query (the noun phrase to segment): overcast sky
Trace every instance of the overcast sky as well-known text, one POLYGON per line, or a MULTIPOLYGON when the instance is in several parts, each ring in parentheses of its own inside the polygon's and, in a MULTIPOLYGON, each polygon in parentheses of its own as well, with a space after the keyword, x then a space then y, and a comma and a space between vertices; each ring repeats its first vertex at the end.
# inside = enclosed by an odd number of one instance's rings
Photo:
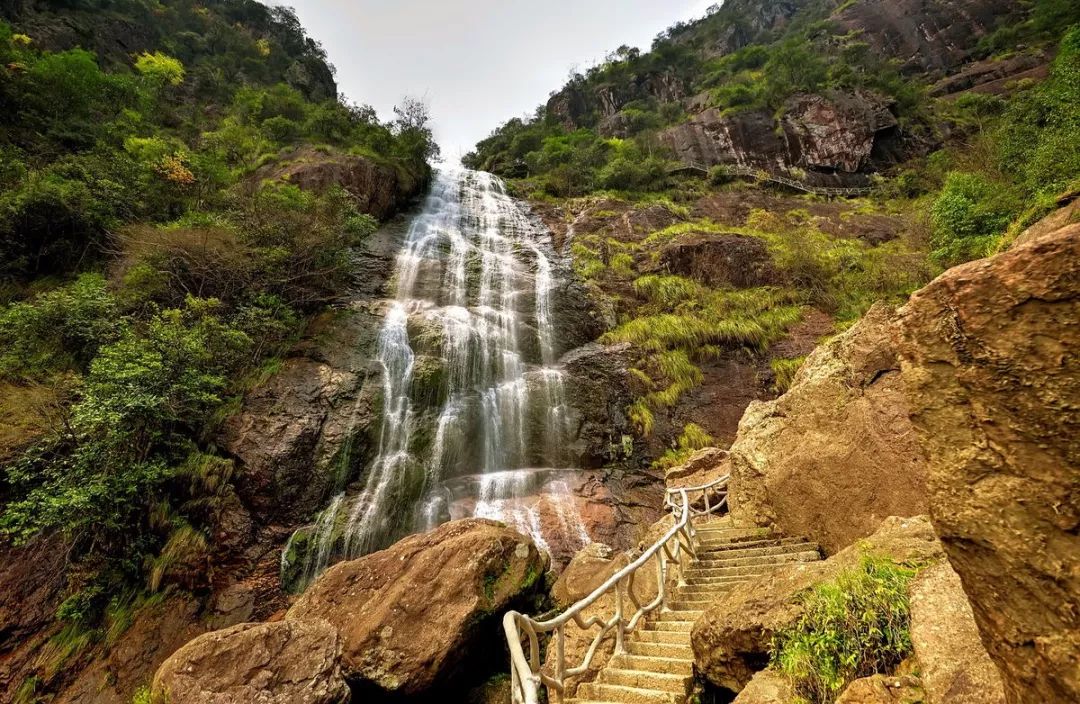
POLYGON ((277 4, 293 5, 309 34, 322 42, 338 72, 339 89, 352 101, 374 105, 384 120, 392 117, 392 107, 405 95, 425 96, 431 107, 444 157, 454 161, 507 119, 531 112, 565 81, 572 66, 584 69, 623 43, 647 49, 655 35, 676 21, 699 16, 716 0, 286 0, 277 4))

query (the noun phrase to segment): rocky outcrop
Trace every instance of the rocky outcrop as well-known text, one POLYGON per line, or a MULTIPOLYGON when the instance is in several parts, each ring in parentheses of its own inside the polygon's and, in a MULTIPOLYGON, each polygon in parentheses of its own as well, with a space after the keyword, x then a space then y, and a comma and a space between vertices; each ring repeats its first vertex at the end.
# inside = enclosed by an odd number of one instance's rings
MULTIPOLYGON (((778 125, 771 110, 748 111, 727 115, 712 107, 696 115, 688 122, 668 129, 660 134, 661 141, 682 161, 748 167, 782 175, 796 168, 807 172, 802 179, 814 185, 835 185, 840 182, 829 177, 837 174, 850 176, 875 170, 874 156, 893 135, 898 124, 888 101, 873 93, 859 91, 851 93, 832 92, 824 95, 797 95, 788 100, 778 125)), ((853 185, 861 181, 847 178, 853 185)))
POLYGON ((615 459, 628 448, 633 452, 634 431, 625 410, 633 401, 630 371, 633 350, 629 344, 610 346, 593 343, 570 352, 559 361, 566 375, 565 386, 566 399, 571 415, 568 426, 574 429, 573 436, 565 450, 582 466, 591 467, 599 466, 615 459))
POLYGON ((836 704, 923 704, 924 700, 923 694, 917 678, 910 676, 901 677, 880 675, 873 676, 859 679, 849 684, 836 700, 836 704))
POLYGON ((999 673, 983 647, 970 605, 964 592, 959 577, 946 561, 920 572, 911 589, 911 637, 919 668, 921 682, 928 704, 1005 704, 1004 693, 999 673))
POLYGON ((709 53, 716 55, 726 55, 759 41, 769 34, 783 29, 806 3, 795 0, 772 0, 766 3, 759 0, 727 0, 722 5, 717 17, 711 21, 722 24, 709 46, 709 53))
POLYGON ((778 568, 766 576, 737 585, 705 611, 693 628, 691 639, 697 671, 715 685, 736 692, 742 690, 768 661, 772 639, 775 633, 797 622, 803 612, 801 597, 803 592, 814 585, 832 580, 843 571, 856 567, 867 553, 890 558, 898 563, 924 564, 942 561, 944 554, 928 518, 889 518, 877 532, 857 546, 852 546, 823 562, 804 563, 778 568))
POLYGON ((350 699, 350 692, 342 676, 340 663, 341 645, 337 632, 327 622, 294 620, 274 623, 248 623, 203 635, 191 641, 166 660, 155 675, 151 697, 156 704, 346 704, 350 699))
POLYGON ((1009 702, 1080 701, 1080 575, 1075 566, 1080 550, 1080 413, 1080 225, 1071 225, 992 258, 955 267, 915 294, 902 312, 900 356, 914 424, 929 455, 930 506, 934 524, 969 597, 984 641, 1002 674, 1009 702))
POLYGON ((844 31, 857 33, 877 55, 887 60, 898 60, 905 71, 911 73, 938 73, 949 72, 970 59, 978 45, 978 40, 995 30, 999 18, 1017 12, 1017 4, 1008 0, 938 0, 930 3, 925 0, 861 0, 845 4, 830 19, 844 31))
POLYGON ((446 693, 459 669, 467 667, 468 657, 482 658, 490 643, 502 643, 498 619, 510 605, 534 592, 541 583, 546 563, 530 539, 498 523, 477 518, 448 523, 428 534, 411 536, 382 551, 331 567, 303 595, 287 613, 287 621, 326 620, 341 634, 343 673, 352 686, 364 691, 405 696, 419 695, 439 687, 446 693))
POLYGON ((764 669, 753 676, 751 680, 733 700, 733 704, 793 704, 797 701, 795 691, 791 680, 783 674, 771 669, 764 669))
POLYGON ((682 237, 663 247, 658 254, 657 268, 665 273, 683 276, 713 287, 751 288, 776 284, 781 280, 781 276, 772 259, 766 242, 760 238, 736 234, 719 234, 697 233, 682 237))
POLYGON ((365 384, 372 376, 370 356, 378 332, 379 318, 359 305, 324 315, 310 326, 305 340, 271 378, 248 394, 239 413, 225 421, 220 440, 223 448, 239 461, 235 485, 243 502, 265 520, 281 520, 294 523, 305 521, 318 510, 335 485, 340 485, 362 466, 376 431, 377 407, 375 384, 365 384))
POLYGON ((624 106, 639 100, 653 100, 663 103, 678 102, 687 96, 688 85, 685 79, 673 72, 657 72, 647 71, 618 82, 593 85, 579 79, 568 84, 548 100, 545 112, 569 130, 600 123, 605 134, 613 136, 619 133, 619 121, 615 119, 624 106))
POLYGON ((776 528, 785 534, 807 536, 832 553, 873 532, 884 517, 917 515, 927 512, 926 461, 910 421, 894 342, 894 311, 886 305, 876 305, 855 327, 815 350, 801 367, 789 391, 774 402, 753 402, 745 413, 730 453, 732 477, 730 492, 731 512, 738 520, 776 528), (843 505, 844 511, 824 510, 843 505))
POLYGON ((341 187, 352 196, 359 210, 381 220, 385 219, 399 211, 425 187, 428 173, 410 174, 403 170, 377 163, 370 158, 304 147, 292 152, 257 170, 248 182, 252 188, 266 181, 283 181, 311 191, 323 192, 333 187, 341 187))

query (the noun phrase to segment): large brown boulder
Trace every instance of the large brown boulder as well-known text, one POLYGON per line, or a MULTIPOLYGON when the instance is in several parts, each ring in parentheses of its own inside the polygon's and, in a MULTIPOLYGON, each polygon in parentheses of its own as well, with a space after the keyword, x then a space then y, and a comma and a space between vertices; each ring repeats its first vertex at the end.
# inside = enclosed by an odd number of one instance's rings
POLYGON ((1080 533, 1080 255, 1080 226, 1070 226, 994 257, 954 268, 913 296, 901 316, 903 374, 911 404, 912 419, 929 456, 930 504, 934 525, 971 601, 984 643, 1002 673, 1009 702, 1080 702, 1080 533))
POLYGON ((894 517, 885 521, 874 535, 822 562, 796 564, 778 569, 767 575, 738 585, 718 599, 696 622, 690 636, 697 671, 715 685, 736 692, 743 689, 768 660, 772 638, 779 631, 797 622, 803 612, 800 595, 814 585, 832 580, 842 572, 857 567, 866 553, 887 557, 899 563, 924 564, 941 561, 945 556, 927 517, 901 518, 894 517))
POLYGON ((732 234, 693 233, 678 239, 663 247, 659 253, 657 265, 660 270, 693 279, 710 286, 744 288, 765 286, 779 283, 781 276, 773 261, 766 242, 760 238, 746 235, 732 234))
POLYGON ((927 704, 1005 704, 1004 693, 999 673, 983 647, 970 605, 964 592, 959 577, 946 561, 920 572, 911 589, 911 635, 927 704))
POLYGON ((924 694, 917 679, 911 676, 896 677, 880 675, 857 679, 849 685, 836 700, 836 704, 925 704, 924 694))
POLYGON ((788 392, 773 402, 753 402, 745 413, 730 453, 732 477, 730 492, 731 511, 737 520, 776 528, 782 533, 809 537, 832 553, 873 532, 887 516, 911 516, 926 513, 925 458, 911 424, 894 341, 894 311, 879 303, 856 326, 815 350, 802 366, 788 392))
POLYGON ((498 618, 516 601, 531 594, 542 581, 546 562, 530 539, 501 524, 479 518, 450 522, 430 533, 408 537, 385 550, 333 566, 307 590, 287 613, 287 620, 327 620, 341 634, 343 671, 350 683, 390 694, 412 696, 446 686, 468 655, 477 655, 501 647, 502 635, 498 618))
POLYGON ((350 700, 350 691, 342 677, 340 663, 341 643, 335 629, 325 622, 293 620, 273 623, 243 624, 203 635, 191 641, 166 660, 154 676, 151 699, 157 704, 344 704, 350 700))

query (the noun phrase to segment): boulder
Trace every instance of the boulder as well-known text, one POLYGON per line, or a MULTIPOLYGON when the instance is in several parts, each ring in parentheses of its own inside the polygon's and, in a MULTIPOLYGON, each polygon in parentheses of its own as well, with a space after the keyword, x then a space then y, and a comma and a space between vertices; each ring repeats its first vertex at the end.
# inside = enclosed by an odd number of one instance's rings
POLYGON ((738 435, 730 450, 731 470, 730 502, 732 514, 738 521, 773 527, 786 534, 810 537, 832 553, 873 532, 884 517, 921 515, 927 511, 925 458, 910 421, 894 341, 894 310, 883 304, 875 305, 855 327, 814 350, 801 367, 788 392, 775 401, 751 403, 741 422, 738 435), (829 510, 843 505, 844 511, 829 510))
POLYGON ((795 690, 790 679, 781 673, 771 669, 764 669, 754 675, 750 681, 734 699, 732 704, 793 704, 797 702, 795 690))
POLYGON ((875 675, 870 677, 858 679, 848 685, 836 700, 836 704, 924 704, 923 693, 917 678, 910 676, 899 677, 880 675, 875 675))
POLYGON ((619 570, 629 564, 628 556, 624 553, 616 553, 611 547, 601 543, 593 543, 583 549, 574 556, 554 584, 551 591, 551 596, 558 607, 565 608, 588 596, 619 570))
POLYGON ((1005 700, 1000 675, 981 642, 971 607, 963 590, 960 578, 946 561, 921 572, 913 583, 911 591, 911 636, 928 704, 1004 704, 1005 700))
POLYGON ((782 278, 773 261, 766 242, 760 238, 747 235, 696 233, 680 238, 664 246, 659 253, 657 268, 667 273, 683 276, 713 287, 751 288, 776 284, 782 278))
POLYGON ((1069 226, 996 256, 953 268, 916 294, 902 311, 900 356, 914 425, 928 454, 930 505, 935 527, 970 599, 983 641, 1002 674, 1008 702, 1080 702, 1080 570, 1076 569, 1080 546, 1080 346, 1080 226, 1069 226))
POLYGON ((302 147, 258 169, 248 183, 253 188, 266 181, 283 181, 309 191, 324 192, 334 187, 341 187, 354 199, 359 210, 381 220, 388 218, 403 208, 426 184, 427 174, 413 175, 392 167, 376 163, 369 158, 308 147, 302 147))
POLYGON ((382 551, 333 566, 311 585, 286 614, 287 621, 325 619, 342 635, 342 667, 348 682, 357 687, 400 696, 415 696, 447 687, 468 656, 480 657, 492 648, 501 648, 502 634, 498 618, 515 602, 531 595, 541 582, 545 569, 544 559, 530 539, 498 523, 480 518, 450 522, 427 534, 411 536, 382 551))
POLYGON ((346 704, 350 699, 350 692, 342 676, 340 664, 341 644, 336 630, 324 621, 291 620, 272 623, 248 623, 202 635, 181 648, 164 662, 154 677, 151 696, 155 704, 346 704))
POLYGON ((814 585, 832 580, 843 571, 857 567, 866 553, 887 557, 899 563, 922 564, 942 561, 944 554, 927 517, 904 518, 892 517, 882 523, 874 535, 822 562, 793 564, 751 581, 738 584, 710 606, 694 625, 691 637, 697 671, 715 685, 736 692, 742 690, 768 661, 772 639, 775 633, 795 623, 803 613, 800 595, 814 585))
POLYGON ((703 486, 721 477, 729 471, 730 465, 728 452, 719 448, 711 447, 695 451, 685 462, 669 469, 665 473, 665 479, 669 488, 674 489, 698 486, 703 486))

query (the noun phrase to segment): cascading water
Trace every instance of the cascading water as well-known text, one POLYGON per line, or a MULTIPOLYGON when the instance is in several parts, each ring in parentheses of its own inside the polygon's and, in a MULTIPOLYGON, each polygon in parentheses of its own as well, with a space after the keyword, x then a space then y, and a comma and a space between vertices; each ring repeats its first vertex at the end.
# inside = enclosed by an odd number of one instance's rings
POLYGON ((552 530, 582 545, 589 540, 573 502, 565 472, 570 461, 565 452, 567 412, 562 371, 557 367, 552 302, 555 279, 546 232, 534 225, 496 177, 480 172, 447 169, 440 173, 419 215, 413 219, 396 267, 396 297, 391 301, 378 339, 378 361, 382 371, 382 415, 377 456, 363 479, 334 498, 317 520, 304 557, 303 582, 309 581, 335 560, 358 556, 382 548, 409 533, 429 529, 445 521, 470 515, 499 519, 527 533, 544 547, 552 530))

